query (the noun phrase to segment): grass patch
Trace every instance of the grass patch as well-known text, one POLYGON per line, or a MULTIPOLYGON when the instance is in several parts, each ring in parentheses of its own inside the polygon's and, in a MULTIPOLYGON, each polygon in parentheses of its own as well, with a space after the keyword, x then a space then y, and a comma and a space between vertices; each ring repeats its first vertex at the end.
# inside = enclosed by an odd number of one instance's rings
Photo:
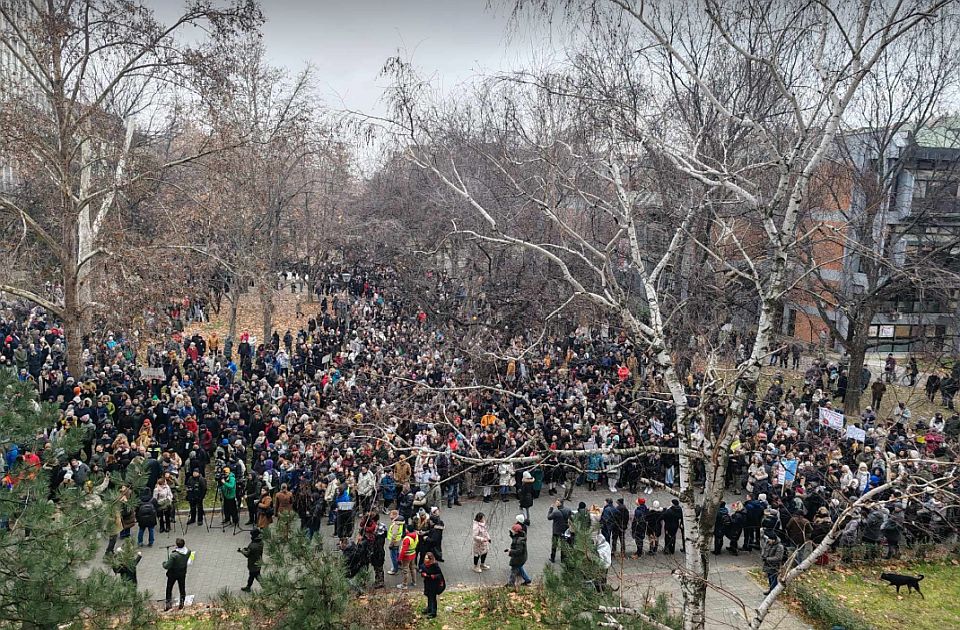
POLYGON ((925 562, 862 566, 855 569, 840 568, 833 570, 815 569, 804 576, 791 591, 806 614, 827 627, 838 624, 848 630, 864 630, 901 627, 913 630, 940 630, 960 627, 960 563, 954 561, 949 563, 925 562), (897 596, 895 589, 878 578, 883 571, 912 575, 922 574, 926 577, 921 583, 925 599, 916 594, 908 595, 904 587, 897 596))
MULTIPOLYGON (((437 619, 428 619, 420 612, 426 605, 426 598, 417 592, 397 593, 386 591, 365 594, 356 599, 348 610, 343 621, 343 629, 374 630, 486 630, 493 628, 500 630, 530 630, 543 627, 543 612, 544 602, 542 590, 536 587, 514 591, 507 588, 498 587, 444 592, 439 599, 439 613, 437 619)), ((159 618, 155 626, 159 630, 237 630, 248 627, 251 621, 244 612, 231 616, 218 609, 168 618, 159 618)))
POLYGON ((516 590, 500 587, 455 591, 449 591, 441 595, 438 604, 438 617, 434 619, 427 619, 419 612, 425 604, 425 597, 415 601, 416 622, 414 626, 418 630, 486 630, 490 628, 497 628, 501 630, 525 630, 543 627, 543 594, 540 588, 534 587, 516 590))
POLYGON ((231 630, 244 628, 242 617, 234 617, 221 611, 204 611, 199 613, 179 614, 170 618, 159 617, 154 627, 158 630, 231 630))

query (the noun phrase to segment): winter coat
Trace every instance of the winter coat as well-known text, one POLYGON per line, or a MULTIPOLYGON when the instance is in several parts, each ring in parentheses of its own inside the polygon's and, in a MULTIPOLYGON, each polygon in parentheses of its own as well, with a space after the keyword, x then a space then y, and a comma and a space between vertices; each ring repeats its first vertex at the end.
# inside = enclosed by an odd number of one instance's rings
POLYGON ((587 480, 595 482, 599 479, 599 473, 603 466, 603 459, 601 454, 591 454, 588 459, 587 476, 586 474, 587 480))
POLYGON ((498 485, 503 486, 511 486, 515 485, 514 468, 512 464, 507 463, 505 464, 499 464, 497 469, 498 473, 498 485))
POLYGON ((534 501, 533 498, 533 482, 523 482, 518 491, 519 504, 521 508, 528 508, 532 506, 534 501))
POLYGON ((614 520, 614 531, 621 533, 623 533, 627 531, 629 527, 630 515, 626 507, 618 504, 615 509, 614 520))
POLYGON ((528 558, 527 543, 526 533, 522 531, 518 533, 511 532, 511 546, 509 550, 509 566, 513 568, 521 567, 526 563, 528 558))
POLYGON ((205 478, 201 476, 195 478, 191 475, 186 482, 186 496, 188 501, 192 503, 201 503, 206 494, 207 488, 207 483, 205 478))
POLYGON ((646 534, 646 520, 648 509, 645 505, 635 507, 631 529, 631 534, 634 539, 638 539, 643 538, 646 534))
POLYGON ((247 548, 241 549, 241 554, 247 558, 247 567, 249 571, 259 570, 261 566, 264 546, 262 540, 258 539, 251 541, 247 548))
POLYGON ((149 528, 157 526, 157 508, 155 503, 152 499, 143 503, 138 508, 136 514, 136 522, 140 528, 149 528))
POLYGON ((788 538, 794 546, 798 547, 804 544, 806 541, 811 539, 812 531, 812 527, 809 521, 802 514, 795 514, 788 522, 786 528, 786 533, 788 538))
POLYGON ((365 473, 360 473, 357 479, 357 494, 365 497, 373 495, 376 489, 376 476, 369 470, 365 473))
POLYGON ((861 521, 857 518, 853 518, 847 523, 840 536, 840 545, 844 547, 854 547, 860 543, 860 529, 861 521))
POLYGON ((680 528, 682 520, 682 508, 677 505, 672 505, 664 511, 663 518, 665 532, 672 534, 675 534, 680 528))
POLYGON ((267 494, 261 497, 258 503, 257 518, 257 525, 260 529, 264 529, 272 523, 273 519, 273 499, 267 494))
POLYGON ((473 526, 473 556, 479 556, 488 553, 491 539, 485 522, 474 521, 473 526))
POLYGON ((382 567, 385 561, 385 551, 384 546, 387 536, 387 528, 381 523, 375 531, 373 542, 371 544, 369 559, 370 565, 374 567, 382 567))
POLYGON ((386 501, 392 501, 396 498, 397 492, 397 488, 395 480, 389 476, 384 476, 380 483, 382 498, 386 501))
POLYGON ((885 516, 877 509, 873 509, 863 521, 861 525, 861 530, 862 538, 865 542, 876 543, 880 541, 881 537, 881 530, 885 516))
POLYGON ((558 508, 551 506, 548 511, 547 517, 552 523, 552 534, 558 536, 563 535, 568 528, 569 524, 569 520, 572 514, 571 510, 565 506, 558 508))
POLYGON ((766 541, 762 546, 761 554, 761 558, 764 572, 769 574, 778 572, 783 562, 785 554, 785 548, 779 541, 773 542, 766 541))
POLYGON ((881 528, 881 532, 890 544, 899 544, 903 527, 903 516, 902 512, 894 512, 887 517, 881 528))
POLYGON ((647 535, 659 537, 662 533, 663 515, 662 509, 650 509, 647 515, 646 522, 646 527, 647 535))
POLYGON ((423 580, 424 595, 437 595, 445 589, 445 580, 438 563, 436 562, 430 565, 424 565, 420 573, 423 580))

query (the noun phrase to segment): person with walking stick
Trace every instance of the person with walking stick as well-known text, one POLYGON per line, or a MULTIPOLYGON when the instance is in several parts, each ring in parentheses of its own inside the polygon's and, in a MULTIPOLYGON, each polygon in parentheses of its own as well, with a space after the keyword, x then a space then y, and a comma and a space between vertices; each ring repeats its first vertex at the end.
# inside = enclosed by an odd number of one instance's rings
POLYGON ((172 592, 174 584, 178 585, 180 598, 179 603, 179 609, 183 609, 186 596, 185 581, 188 567, 191 561, 191 551, 186 547, 184 538, 177 538, 175 548, 169 554, 162 566, 166 571, 167 579, 165 597, 165 611, 169 611, 172 606, 172 592))
POLYGON ((264 546, 262 540, 261 530, 255 527, 251 532, 251 543, 245 548, 238 548, 238 552, 247 557, 248 579, 246 586, 240 588, 241 591, 250 592, 254 581, 260 582, 260 576, 262 561, 263 550, 264 546))

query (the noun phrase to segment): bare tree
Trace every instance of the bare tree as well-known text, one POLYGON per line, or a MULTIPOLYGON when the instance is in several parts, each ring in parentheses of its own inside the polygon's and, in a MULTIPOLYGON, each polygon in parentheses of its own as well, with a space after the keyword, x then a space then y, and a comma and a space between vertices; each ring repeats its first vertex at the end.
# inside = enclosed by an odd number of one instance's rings
POLYGON ((19 254, 33 254, 40 258, 36 276, 14 279, 0 286, 4 290, 37 303, 63 320, 67 338, 69 370, 79 374, 84 321, 93 309, 104 307, 95 299, 91 273, 113 254, 114 241, 106 237, 117 211, 131 189, 219 147, 205 146, 195 153, 176 153, 172 140, 179 127, 177 96, 208 68, 208 45, 189 45, 177 39, 189 27, 201 26, 222 45, 240 31, 254 30, 262 19, 256 5, 246 0, 219 4, 205 1, 190 2, 171 24, 161 24, 143 4, 128 0, 53 0, 26 3, 26 14, 15 14, 9 4, 0 5, 0 17, 10 26, 0 33, 0 45, 10 53, 18 66, 17 89, 4 90, 0 110, 3 131, 0 152, 14 160, 25 181, 22 187, 0 195, 0 212, 23 229, 24 239, 36 247, 9 250, 18 270, 31 267, 19 254), (42 294, 34 288, 37 280, 55 277, 62 290, 62 299, 42 294))
MULTIPOLYGON (((437 105, 408 65, 394 60, 393 129, 408 158, 469 207, 471 218, 459 221, 450 237, 527 251, 554 267, 567 286, 568 300, 584 300, 616 317, 636 343, 648 349, 667 389, 678 431, 679 491, 686 542, 682 582, 684 627, 704 628, 710 542, 723 489, 729 455, 748 401, 754 397, 764 358, 771 350, 785 298, 795 282, 793 272, 811 185, 853 115, 850 108, 881 60, 898 46, 911 46, 933 24, 952 19, 943 9, 949 2, 828 4, 735 2, 655 3, 614 0, 569 4, 574 15, 590 14, 587 44, 564 69, 493 78, 453 104, 437 105), (690 336, 671 319, 671 305, 682 306, 682 294, 669 286, 669 271, 689 264, 688 254, 698 250, 710 264, 702 273, 737 278, 752 296, 752 323, 745 328, 746 360, 727 370, 702 340, 698 352, 707 355, 704 386, 696 393, 686 387, 677 361, 690 336), (725 409, 722 420, 689 403, 693 394, 723 394, 725 409), (664 164, 661 178, 631 178, 633 164, 664 164), (647 222, 655 222, 669 237, 659 250, 645 239, 647 222), (695 493, 692 474, 698 463, 707 471, 703 495, 695 493)), ((761 624, 768 608, 745 622, 761 624)))
POLYGON ((309 194, 317 188, 322 158, 331 145, 331 136, 323 126, 312 89, 313 73, 309 67, 290 78, 285 71, 267 65, 263 43, 250 39, 235 72, 209 87, 214 135, 229 139, 247 139, 245 143, 225 158, 226 162, 210 165, 213 171, 223 175, 230 184, 231 203, 240 210, 235 221, 221 225, 230 236, 225 237, 220 256, 232 259, 234 285, 230 292, 232 305, 251 279, 255 280, 261 303, 263 342, 267 342, 273 330, 274 291, 287 254, 284 247, 293 240, 282 231, 293 210, 309 203, 309 194), (239 237, 240 249, 230 246, 239 237))

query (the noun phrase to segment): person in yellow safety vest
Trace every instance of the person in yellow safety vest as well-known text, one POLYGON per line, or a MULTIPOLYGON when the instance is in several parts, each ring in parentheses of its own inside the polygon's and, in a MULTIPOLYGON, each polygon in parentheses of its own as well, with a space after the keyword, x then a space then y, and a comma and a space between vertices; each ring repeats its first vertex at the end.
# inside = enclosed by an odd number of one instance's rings
POLYGON ((390 553, 392 568, 388 573, 390 575, 396 575, 399 571, 400 567, 399 560, 399 553, 404 531, 404 520, 397 510, 391 510, 390 514, 391 520, 387 533, 387 542, 390 553))
POLYGON ((417 567, 415 567, 417 552, 417 547, 419 543, 419 534, 413 526, 409 524, 406 527, 406 534, 402 540, 399 554, 399 558, 402 569, 402 576, 406 582, 400 584, 400 588, 416 586, 416 577, 417 567))

